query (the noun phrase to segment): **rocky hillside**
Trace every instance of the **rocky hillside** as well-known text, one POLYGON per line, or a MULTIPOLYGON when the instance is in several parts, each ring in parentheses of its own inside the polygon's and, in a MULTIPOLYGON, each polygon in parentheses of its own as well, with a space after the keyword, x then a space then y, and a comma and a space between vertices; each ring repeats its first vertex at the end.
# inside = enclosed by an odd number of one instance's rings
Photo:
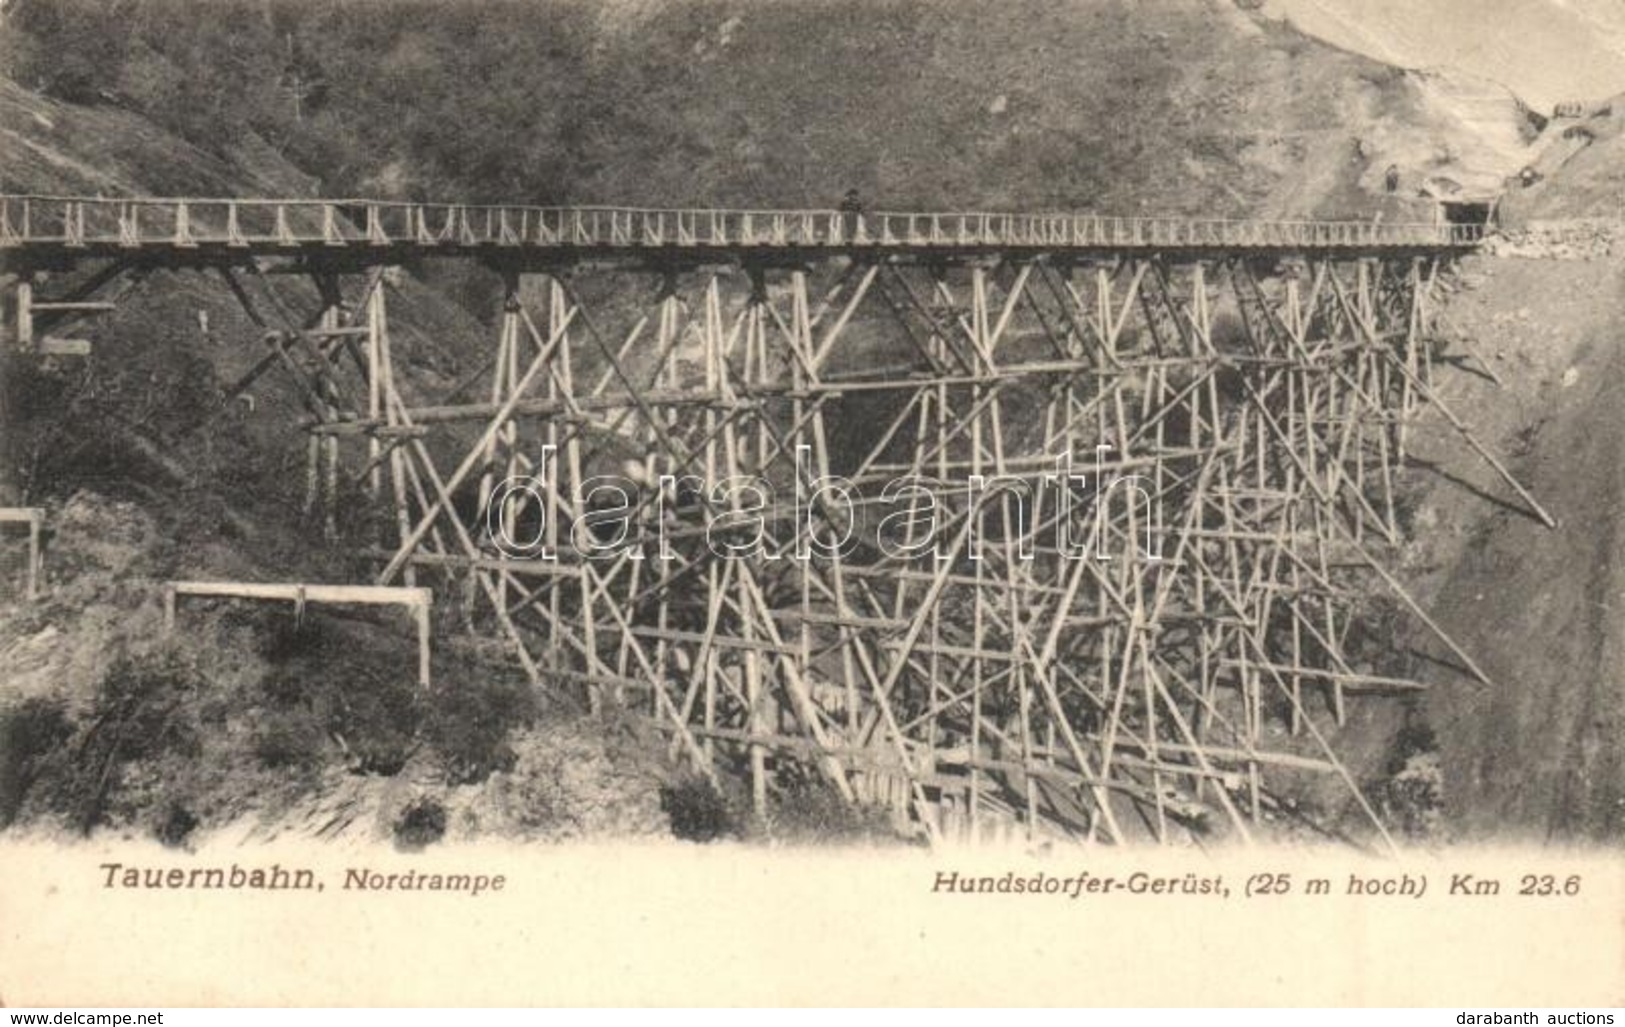
MULTIPOLYGON (((1394 0, 1263 0, 1258 14, 1335 45, 1414 72, 1443 90, 1441 105, 1456 107, 1460 120, 1480 123, 1475 156, 1465 162, 1488 174, 1525 172, 1521 182, 1512 184, 1498 211, 1503 224, 1520 229, 1560 220, 1619 219, 1625 208, 1625 178, 1620 172, 1625 124, 1625 9, 1610 0, 1502 0, 1488 19, 1479 0, 1440 0, 1424 5, 1394 0), (1505 133, 1498 107, 1510 90, 1534 108, 1543 127, 1536 138, 1505 133)), ((1489 178, 1464 185, 1496 188, 1500 184, 1489 178)))
POLYGON ((1498 82, 1546 115, 1558 104, 1576 101, 1595 101, 1625 89, 1625 9, 1613 0, 1497 0, 1490 6, 1479 0, 1429 0, 1425 5, 1406 0, 1261 0, 1265 15, 1280 18, 1317 38, 1398 67, 1449 70, 1498 82))
POLYGON ((1513 227, 1539 226, 1543 223, 1595 219, 1618 221, 1625 216, 1625 93, 1582 106, 1578 111, 1553 119, 1542 134, 1538 147, 1540 157, 1532 164, 1536 174, 1528 184, 1510 190, 1501 205, 1502 221, 1513 227))
POLYGON ((1426 487, 1416 514, 1411 571, 1412 583, 1434 614, 1486 670, 1493 685, 1453 676, 1446 660, 1431 667, 1427 717, 1440 745, 1447 807, 1458 830, 1469 836, 1537 840, 1618 839, 1625 830, 1625 770, 1616 741, 1625 730, 1625 654, 1621 650, 1622 544, 1619 521, 1622 420, 1614 388, 1623 367, 1618 328, 1625 274, 1618 260, 1575 257, 1476 256, 1464 262, 1444 307, 1451 356, 1461 370, 1441 377, 1441 395, 1483 441, 1511 460, 1517 473, 1559 521, 1555 530, 1536 521, 1440 418, 1428 418, 1417 435, 1416 476, 1426 487))
POLYGON ((180 0, 127 0, 115 18, 93 0, 13 0, 8 19, 12 73, 27 86, 98 106, 135 110, 228 161, 269 141, 334 192, 498 200, 694 205, 827 206, 854 187, 879 208, 1049 208, 1215 215, 1426 218, 1432 210, 1386 195, 1385 170, 1397 165, 1406 197, 1428 176, 1463 180, 1509 173, 1506 154, 1533 128, 1509 93, 1465 102, 1460 89, 1335 48, 1228 0, 1112 0, 1067 4, 1027 0, 993 6, 920 0, 796 0, 768 5, 722 0, 676 3, 497 0, 477 7, 321 0, 222 0, 229 12, 205 21, 180 0))

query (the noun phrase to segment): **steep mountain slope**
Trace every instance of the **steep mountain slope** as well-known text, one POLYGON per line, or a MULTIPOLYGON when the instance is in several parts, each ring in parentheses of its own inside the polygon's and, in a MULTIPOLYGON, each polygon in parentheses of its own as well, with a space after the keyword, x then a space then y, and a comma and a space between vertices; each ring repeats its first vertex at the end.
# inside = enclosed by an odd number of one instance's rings
POLYGON ((1502 222, 1515 226, 1542 221, 1597 218, 1617 220, 1625 213, 1625 92, 1585 108, 1578 116, 1553 119, 1537 145, 1542 157, 1534 164, 1541 177, 1530 185, 1510 190, 1501 205, 1502 222))
POLYGON ((1477 375, 1453 374, 1443 381, 1446 400, 1497 450, 1514 458, 1516 471, 1560 523, 1548 529, 1509 500, 1499 509, 1483 497, 1508 497, 1506 487, 1436 418, 1418 434, 1421 460, 1443 472, 1422 503, 1415 546, 1428 555, 1419 560, 1416 577, 1436 616, 1491 675, 1486 686, 1435 667, 1427 707, 1442 753, 1447 806, 1458 829, 1471 837, 1550 839, 1618 839, 1625 830, 1625 766, 1617 742, 1625 733, 1625 578, 1625 540, 1621 533, 1625 428, 1616 388, 1625 360, 1618 333, 1619 312, 1625 299, 1625 271, 1617 262, 1476 257, 1467 262, 1462 281, 1474 285, 1449 297, 1445 313, 1453 330, 1470 341, 1471 349, 1505 381, 1499 386, 1477 375))
POLYGON ((1407 68, 1449 68, 1499 82, 1545 113, 1558 103, 1600 99, 1625 89, 1625 8, 1612 0, 1494 0, 1431 0, 1423 5, 1408 0, 1265 0, 1264 9, 1270 16, 1283 17, 1305 33, 1390 64, 1407 68))
MULTIPOLYGON (((532 800, 563 809, 576 800, 614 818, 617 804, 658 821, 658 778, 597 726, 555 720, 548 743, 584 746, 608 769, 560 789, 550 767, 533 780, 507 742, 537 722, 535 702, 506 670, 456 652, 441 652, 437 668, 458 701, 438 705, 423 695, 397 623, 389 618, 294 618, 285 611, 243 608, 196 611, 180 634, 162 631, 162 583, 177 579, 353 581, 366 574, 349 551, 327 546, 301 515, 302 394, 277 367, 234 397, 227 390, 265 357, 264 330, 296 323, 317 304, 314 287, 295 277, 241 273, 243 288, 269 325, 255 324, 211 272, 158 270, 119 295, 116 310, 66 329, 93 342, 88 358, 14 362, 5 404, 11 472, 25 502, 49 511, 44 597, 20 602, 18 546, 0 546, 0 823, 14 819, 81 830, 102 826, 151 833, 178 845, 195 829, 276 812, 287 831, 330 829, 336 814, 323 797, 343 799, 342 820, 388 835, 408 804, 443 795, 484 802, 488 821, 511 809, 515 831, 554 831, 562 825, 525 810, 532 800), (598 794, 616 782, 624 796, 607 802, 598 794), (519 770, 490 785, 492 773, 519 770)), ((307 194, 316 183, 255 137, 241 136, 223 153, 204 152, 130 111, 49 101, 0 78, 0 190, 66 193, 158 195, 307 194)), ((485 327, 434 288, 405 274, 389 287, 403 386, 437 388, 484 352, 485 327)), ((41 296, 71 289, 83 272, 43 276, 41 296)))
MULTIPOLYGON (((218 465, 191 467, 201 480, 219 471, 240 471, 245 452, 226 443, 255 449, 268 468, 296 460, 301 442, 292 429, 304 412, 299 392, 290 381, 266 374, 254 386, 251 400, 221 407, 221 390, 239 379, 264 358, 263 333, 213 275, 198 271, 151 274, 123 295, 114 313, 83 322, 79 330, 97 343, 95 356, 82 365, 65 365, 48 381, 30 379, 16 387, 62 385, 91 406, 75 413, 87 426, 106 421, 130 431, 135 397, 165 398, 145 440, 150 450, 166 450, 185 440, 221 446, 218 465)), ((254 135, 242 135, 220 153, 208 152, 155 128, 151 121, 126 109, 78 106, 44 98, 0 77, 0 191, 54 194, 122 195, 312 195, 319 184, 254 135)), ((479 353, 485 333, 478 320, 408 276, 397 299, 406 366, 428 383, 459 374, 459 357, 479 353)), ((246 286, 277 328, 282 316, 302 317, 316 301, 313 286, 297 278, 250 277, 246 286)), ((64 481, 32 483, 41 494, 75 487, 71 466, 63 465, 64 481)), ((284 479, 274 497, 279 506, 291 505, 299 483, 284 479)), ((45 278, 39 287, 43 296, 71 288, 73 281, 45 278)), ((42 410, 41 430, 69 428, 42 410)), ((274 494, 257 487, 240 500, 271 500, 274 494)), ((180 464, 199 458, 183 446, 175 454, 180 464)), ((139 476, 154 469, 128 453, 139 476)), ((80 462, 95 466, 94 454, 79 452, 80 462)))
MULTIPOLYGON (((643 118, 675 121, 674 136, 699 146, 689 185, 663 183, 659 169, 632 187, 641 201, 688 194, 724 202, 826 203, 846 185, 855 186, 883 207, 1065 208, 1265 216, 1367 216, 1381 206, 1383 172, 1391 162, 1414 174, 1460 164, 1476 135, 1432 100, 1424 80, 1330 48, 1217 2, 1159 0, 1152 3, 1014 4, 992 9, 952 4, 837 4, 814 7, 691 3, 615 24, 600 59, 610 69, 631 62, 631 52, 682 45, 684 57, 649 77, 643 118), (1432 143, 1418 161, 1417 136, 1432 143)), ((582 184, 582 196, 608 202, 625 189, 625 167, 607 154, 582 184)), ((1498 129, 1518 138, 1527 127, 1509 96, 1498 129)))
POLYGON ((155 129, 149 118, 116 106, 88 106, 59 102, 23 88, 8 77, 0 77, 0 192, 13 193, 128 195, 159 190, 172 195, 227 195, 258 192, 290 196, 313 195, 317 183, 257 139, 244 139, 246 145, 211 154, 155 129))
POLYGON ((112 97, 214 151, 231 145, 247 131, 277 142, 334 191, 499 200, 741 206, 827 206, 855 187, 877 208, 1057 208, 1214 215, 1429 218, 1431 208, 1403 201, 1429 175, 1461 180, 1508 173, 1506 152, 1530 133, 1527 115, 1509 95, 1465 103, 1460 91, 1327 45, 1225 0, 1093 0, 1061 4, 1028 0, 994 6, 914 0, 795 0, 767 5, 725 0, 666 3, 496 0, 473 7, 404 2, 222 0, 219 20, 197 20, 190 2, 138 0, 109 24, 89 0, 19 0, 12 13, 16 73, 24 82, 102 103, 112 97), (108 56, 90 67, 71 59, 97 39, 108 56), (1396 164, 1405 187, 1387 196, 1384 173, 1396 164))

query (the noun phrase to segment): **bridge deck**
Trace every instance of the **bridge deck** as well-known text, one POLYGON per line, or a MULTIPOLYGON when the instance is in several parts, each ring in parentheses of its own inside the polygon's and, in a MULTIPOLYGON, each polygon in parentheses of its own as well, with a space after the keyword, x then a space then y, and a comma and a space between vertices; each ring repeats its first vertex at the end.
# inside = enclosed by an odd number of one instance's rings
POLYGON ((497 206, 342 200, 302 200, 0 196, 0 255, 28 258, 149 254, 176 259, 230 259, 233 255, 368 252, 470 253, 650 255, 675 252, 834 251, 973 253, 994 250, 1105 252, 1166 250, 1227 252, 1332 250, 1356 252, 1441 251, 1476 247, 1484 232, 1477 226, 1336 221, 1283 221, 1118 217, 1077 214, 839 212, 828 210, 752 210, 497 206))

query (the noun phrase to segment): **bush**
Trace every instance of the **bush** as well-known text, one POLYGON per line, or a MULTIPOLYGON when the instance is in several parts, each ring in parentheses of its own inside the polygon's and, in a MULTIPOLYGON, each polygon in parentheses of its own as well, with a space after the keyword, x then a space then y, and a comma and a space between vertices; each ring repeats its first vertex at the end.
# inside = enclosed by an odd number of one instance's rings
POLYGON ((90 730, 92 748, 103 747, 111 759, 124 761, 172 752, 193 757, 200 752, 199 739, 187 705, 199 696, 202 683, 194 667, 181 655, 167 651, 153 655, 123 656, 114 663, 104 679, 98 703, 98 714, 90 730))
POLYGON ((901 841, 901 836, 893 823, 890 810, 876 806, 860 806, 847 802, 822 778, 809 774, 791 777, 770 808, 767 827, 770 835, 780 841, 818 843, 901 841))
POLYGON ((324 759, 327 742, 319 722, 306 710, 276 710, 267 711, 253 738, 252 746, 254 755, 259 764, 267 769, 290 770, 312 773, 318 769, 324 759))
POLYGON ((185 805, 179 802, 170 802, 155 827, 155 834, 161 843, 169 847, 181 847, 199 824, 198 817, 185 805))
POLYGON ((426 735, 443 762, 448 784, 478 784, 494 772, 511 770, 517 758, 509 739, 513 729, 531 725, 538 711, 534 690, 524 681, 485 678, 451 687, 441 687, 431 695, 426 735))
POLYGON ((52 2, 14 4, 6 54, 11 64, 10 73, 21 82, 58 99, 76 103, 97 103, 115 88, 129 50, 130 33, 125 22, 126 13, 103 0, 56 0, 52 2))
POLYGON ((1437 835, 1443 823, 1443 779, 1435 734, 1429 726, 1412 721, 1397 735, 1384 770, 1386 775, 1369 790, 1379 810, 1391 826, 1407 838, 1426 839, 1437 835))
POLYGON ((398 774, 418 747, 418 732, 423 710, 422 693, 414 681, 353 666, 334 688, 338 693, 338 702, 330 723, 333 730, 345 739, 351 751, 357 772, 387 776, 398 774))
POLYGON ((663 787, 660 792, 661 808, 669 816, 672 833, 682 839, 700 842, 709 842, 724 836, 740 834, 739 819, 721 792, 708 780, 696 778, 663 787))
MULTIPOLYGON (((67 816, 74 826, 86 833, 110 819, 114 799, 119 793, 128 767, 138 762, 156 763, 170 756, 194 762, 202 751, 196 700, 200 694, 200 679, 191 664, 177 654, 167 651, 155 654, 120 656, 106 673, 94 703, 71 737, 61 737, 59 729, 47 730, 45 737, 58 736, 60 742, 33 763, 31 794, 43 809, 67 816)), ((137 809, 143 804, 138 798, 133 804, 137 809)))
POLYGON ((446 831, 447 815, 444 806, 433 798, 425 796, 414 801, 403 810, 394 827, 394 834, 397 846, 407 851, 416 851, 442 839, 446 831))
POLYGON ((75 731, 60 699, 33 697, 8 710, 0 711, 0 827, 8 825, 14 820, 37 773, 42 758, 58 749, 75 731))
POLYGON ((285 765, 315 765, 328 734, 340 739, 351 757, 351 766, 356 772, 392 776, 400 771, 417 747, 427 703, 401 647, 392 638, 374 645, 362 636, 336 629, 323 620, 308 615, 301 624, 283 616, 274 621, 261 652, 273 668, 260 687, 268 705, 284 713, 261 737, 260 757, 288 761, 285 765))

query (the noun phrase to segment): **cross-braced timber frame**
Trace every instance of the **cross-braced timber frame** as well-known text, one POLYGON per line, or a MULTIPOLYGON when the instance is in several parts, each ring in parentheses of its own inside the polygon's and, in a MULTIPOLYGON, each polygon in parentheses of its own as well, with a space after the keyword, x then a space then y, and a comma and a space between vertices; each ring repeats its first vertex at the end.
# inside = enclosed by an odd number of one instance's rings
POLYGON ((45 235, 19 236, 9 200, 12 271, 29 285, 30 255, 217 268, 245 301, 231 268, 278 255, 318 277, 322 307, 265 358, 294 376, 310 407, 308 501, 331 536, 350 489, 393 511, 389 537, 361 540, 380 556, 376 585, 430 581, 458 597, 469 626, 502 636, 538 688, 643 712, 666 733, 672 758, 748 777, 758 807, 791 776, 813 774, 850 801, 884 804, 929 837, 981 837, 1010 830, 1115 842, 1199 831, 1250 839, 1273 802, 1273 775, 1315 771, 1341 783, 1379 841, 1392 844, 1386 827, 1327 738, 1357 693, 1410 693, 1421 684, 1374 668, 1361 642, 1375 592, 1414 617, 1469 674, 1484 674, 1407 593, 1387 565, 1402 529, 1397 478, 1418 413, 1431 406, 1467 438, 1538 518, 1550 517, 1437 396, 1430 296, 1441 265, 1474 240, 1447 226, 1292 226, 969 215, 853 215, 830 212, 551 212, 511 208, 445 208, 444 229, 420 207, 285 204, 257 235, 237 200, 205 216, 165 200, 150 245, 132 200, 104 240, 82 200, 61 208, 45 235), (387 266, 435 250, 486 262, 506 283, 498 336, 480 402, 409 402, 392 357, 387 266), (429 436, 456 439, 462 458, 437 460, 429 436), (535 537, 498 546, 491 525, 535 537))

